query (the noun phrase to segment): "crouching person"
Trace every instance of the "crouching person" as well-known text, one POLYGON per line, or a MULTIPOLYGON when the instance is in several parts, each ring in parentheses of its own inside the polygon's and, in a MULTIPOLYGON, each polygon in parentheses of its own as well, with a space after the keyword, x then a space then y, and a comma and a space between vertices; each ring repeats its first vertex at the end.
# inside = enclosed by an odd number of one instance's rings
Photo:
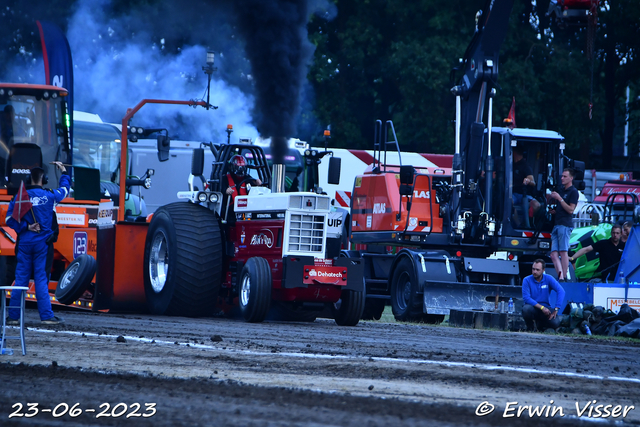
POLYGON ((522 315, 526 323, 527 331, 534 331, 534 321, 536 322, 537 328, 541 332, 548 328, 557 329, 560 324, 560 319, 558 313, 563 304, 565 296, 565 292, 562 286, 552 277, 544 273, 545 269, 545 262, 541 259, 536 259, 532 266, 532 275, 527 276, 523 281, 522 290, 524 304, 522 311, 522 315), (550 293, 552 290, 556 292, 556 303, 552 309, 549 299, 550 293))

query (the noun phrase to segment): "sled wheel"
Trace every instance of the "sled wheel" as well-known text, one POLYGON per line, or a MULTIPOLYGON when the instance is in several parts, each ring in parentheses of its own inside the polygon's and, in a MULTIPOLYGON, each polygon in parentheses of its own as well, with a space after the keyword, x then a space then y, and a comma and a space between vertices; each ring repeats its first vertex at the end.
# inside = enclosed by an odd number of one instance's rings
POLYGON ((81 297, 83 293, 87 290, 96 272, 96 260, 90 255, 86 254, 82 254, 69 264, 63 273, 58 282, 55 293, 56 299, 61 303, 67 305, 71 304, 81 297))
POLYGON ((269 314, 269 320, 302 322, 307 322, 311 323, 315 321, 318 316, 322 311, 314 310, 306 310, 299 308, 295 308, 292 303, 277 301, 273 303, 272 311, 269 314))
POLYGON ((365 305, 361 319, 365 320, 380 320, 385 307, 385 300, 377 298, 366 298, 365 305))
POLYGON ((156 211, 150 223, 145 245, 144 262, 144 288, 148 307, 151 313, 193 317, 205 316, 213 313, 221 284, 223 242, 219 224, 215 213, 201 206, 186 202, 178 202, 161 207, 156 211))
POLYGON ((254 257, 249 259, 242 269, 239 296, 239 305, 243 316, 246 321, 254 323, 261 322, 265 319, 269 311, 271 300, 271 289, 272 285, 271 270, 267 261, 263 258, 258 257, 254 257))

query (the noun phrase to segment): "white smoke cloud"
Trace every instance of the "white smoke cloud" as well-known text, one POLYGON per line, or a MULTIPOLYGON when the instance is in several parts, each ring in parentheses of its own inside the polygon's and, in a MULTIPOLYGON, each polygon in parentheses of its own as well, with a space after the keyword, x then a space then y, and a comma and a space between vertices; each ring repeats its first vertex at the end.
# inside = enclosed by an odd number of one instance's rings
MULTIPOLYGON (((124 19, 120 22, 106 16, 103 12, 110 0, 86 0, 77 3, 78 8, 69 22, 67 37, 72 51, 74 66, 74 94, 75 109, 99 114, 104 121, 120 123, 128 108, 134 107, 141 99, 162 99, 179 100, 202 99, 205 93, 207 77, 201 69, 205 62, 207 49, 203 46, 186 46, 177 54, 167 54, 162 43, 154 44, 151 35, 124 29, 130 27, 131 19, 124 19)), ((257 137, 258 133, 253 125, 250 113, 254 100, 238 88, 223 81, 214 72, 211 83, 210 103, 220 108, 216 110, 195 109, 183 106, 146 105, 136 115, 133 123, 139 126, 168 128, 171 135, 204 141, 225 142, 227 124, 234 125, 234 137, 257 137)), ((224 52, 216 54, 216 68, 225 67, 224 52)))

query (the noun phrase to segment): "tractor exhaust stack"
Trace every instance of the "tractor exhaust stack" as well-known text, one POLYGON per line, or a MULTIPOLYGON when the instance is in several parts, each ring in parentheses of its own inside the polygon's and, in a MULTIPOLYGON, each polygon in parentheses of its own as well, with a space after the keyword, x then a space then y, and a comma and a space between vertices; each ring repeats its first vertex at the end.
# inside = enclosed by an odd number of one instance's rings
POLYGON ((278 164, 274 163, 273 166, 272 176, 271 191, 275 193, 281 193, 285 192, 285 164, 278 164))

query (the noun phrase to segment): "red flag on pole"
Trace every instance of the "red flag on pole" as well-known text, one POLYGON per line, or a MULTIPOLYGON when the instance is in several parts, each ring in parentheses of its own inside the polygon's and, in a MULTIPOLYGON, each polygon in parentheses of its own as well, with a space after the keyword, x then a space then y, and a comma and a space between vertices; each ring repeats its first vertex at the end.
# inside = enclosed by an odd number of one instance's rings
POLYGON ((504 121, 504 122, 508 128, 513 129, 516 127, 515 112, 515 97, 513 97, 512 103, 508 116, 504 121))
POLYGON ((32 207, 28 193, 24 185, 24 182, 21 182, 20 188, 15 200, 14 208, 12 213, 12 217, 18 222, 23 218, 32 207))

